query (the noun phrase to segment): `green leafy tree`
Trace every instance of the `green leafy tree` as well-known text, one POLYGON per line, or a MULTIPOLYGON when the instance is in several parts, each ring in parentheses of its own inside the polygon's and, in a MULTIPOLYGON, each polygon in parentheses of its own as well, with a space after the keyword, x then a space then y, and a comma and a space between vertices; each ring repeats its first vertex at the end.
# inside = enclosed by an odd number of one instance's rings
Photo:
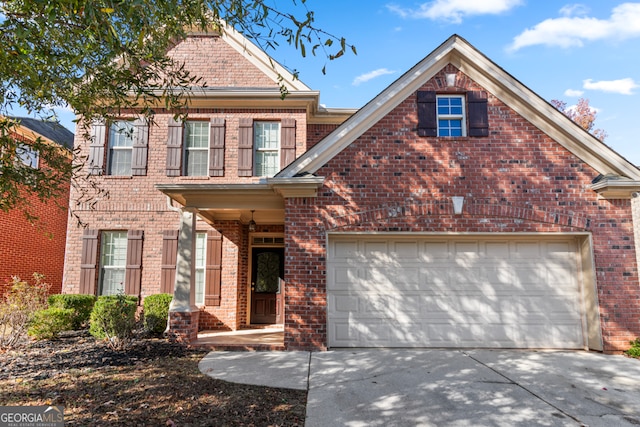
POLYGON ((597 112, 589 104, 589 100, 585 98, 580 98, 574 107, 568 108, 566 102, 559 100, 552 100, 551 104, 557 109, 583 128, 594 135, 598 139, 603 142, 607 136, 606 130, 598 129, 594 129, 597 112))
MULTIPOLYGON (((8 211, 26 202, 25 193, 34 193, 44 200, 60 195, 61 182, 90 181, 90 177, 80 175, 82 160, 76 157, 72 163, 58 160, 60 150, 37 141, 41 157, 47 166, 42 170, 20 168, 14 161, 17 145, 10 134, 17 124, 7 119, 14 106, 20 106, 35 114, 48 117, 55 107, 71 107, 87 125, 94 119, 132 108, 150 116, 152 106, 160 104, 179 113, 189 94, 183 89, 207 85, 166 54, 173 44, 184 37, 189 30, 214 31, 224 30, 225 23, 233 27, 265 50, 274 49, 281 43, 293 45, 303 57, 310 53, 324 56, 328 62, 356 49, 343 38, 335 37, 316 26, 313 12, 309 11, 304 0, 290 0, 278 3, 274 0, 103 0, 11 0, 0 2, 0 172, 1 210, 8 211)), ((94 197, 100 190, 94 185, 81 185, 87 199, 94 197)), ((280 89, 285 97, 288 90, 284 86, 280 89)))

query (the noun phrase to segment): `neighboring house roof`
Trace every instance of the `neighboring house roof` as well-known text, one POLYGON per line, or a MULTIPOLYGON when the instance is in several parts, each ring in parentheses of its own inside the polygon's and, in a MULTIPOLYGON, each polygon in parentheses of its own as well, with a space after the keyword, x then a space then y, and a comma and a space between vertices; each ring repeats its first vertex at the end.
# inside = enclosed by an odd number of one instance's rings
POLYGON ((7 118, 19 122, 21 126, 30 130, 49 140, 69 149, 73 149, 74 139, 74 134, 59 123, 50 121, 44 121, 32 118, 24 117, 11 117, 7 116, 7 118))
POLYGON ((273 180, 286 179, 315 173, 320 168, 378 122, 408 97, 413 95, 419 88, 450 63, 579 158, 603 175, 624 177, 634 183, 628 188, 640 186, 640 169, 583 129, 488 58, 460 36, 453 35, 425 58, 388 87, 330 134, 275 176, 273 180))

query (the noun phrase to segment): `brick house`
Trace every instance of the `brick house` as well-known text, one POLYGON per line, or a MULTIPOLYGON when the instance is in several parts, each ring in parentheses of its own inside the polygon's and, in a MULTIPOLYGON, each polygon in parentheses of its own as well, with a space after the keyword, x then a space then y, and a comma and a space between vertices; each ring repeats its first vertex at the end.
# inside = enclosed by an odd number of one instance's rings
MULTIPOLYGON (((50 284, 52 293, 61 293, 68 211, 60 207, 69 206, 69 185, 67 184, 63 192, 64 196, 58 199, 56 203, 40 201, 35 195, 29 195, 30 213, 38 217, 38 221, 31 224, 21 209, 13 209, 7 212, 0 211, 0 270, 0 295, 4 294, 13 276, 18 276, 24 280, 31 280, 34 272, 44 274, 46 282, 50 284)), ((75 135, 60 124, 53 122, 21 117, 9 117, 19 123, 13 130, 11 136, 22 144, 19 159, 31 168, 44 167, 37 151, 29 148, 38 137, 45 143, 57 144, 69 149, 69 160, 75 135)))
POLYGON ((257 324, 284 324, 286 349, 324 349, 330 347, 448 347, 583 348, 618 352, 640 333, 640 297, 634 229, 640 208, 631 201, 640 187, 640 170, 587 133, 457 35, 450 38, 360 110, 327 109, 319 105, 319 94, 297 80, 231 28, 222 35, 193 34, 169 52, 203 77, 208 88, 194 88, 186 121, 175 121, 171 111, 157 109, 152 127, 131 113, 94 126, 91 141, 76 137, 76 144, 89 158, 93 172, 111 192, 111 197, 80 213, 89 226, 85 231, 69 226, 63 291, 105 294, 121 291, 142 297, 159 292, 173 292, 169 329, 178 339, 195 340, 198 330, 218 329, 235 330, 257 324), (280 99, 278 74, 289 89, 288 97, 280 99))

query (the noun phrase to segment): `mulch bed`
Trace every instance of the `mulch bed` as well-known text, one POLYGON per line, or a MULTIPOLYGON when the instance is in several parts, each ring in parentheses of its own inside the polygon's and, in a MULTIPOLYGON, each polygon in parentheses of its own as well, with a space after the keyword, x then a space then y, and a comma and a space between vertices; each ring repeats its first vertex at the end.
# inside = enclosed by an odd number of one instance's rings
POLYGON ((0 405, 11 406, 59 405, 64 407, 65 425, 74 426, 126 426, 303 426, 307 395, 304 391, 235 384, 210 378, 200 373, 197 365, 206 352, 171 343, 162 339, 138 338, 124 351, 114 351, 84 332, 68 333, 56 340, 32 342, 15 349, 0 353, 0 405))

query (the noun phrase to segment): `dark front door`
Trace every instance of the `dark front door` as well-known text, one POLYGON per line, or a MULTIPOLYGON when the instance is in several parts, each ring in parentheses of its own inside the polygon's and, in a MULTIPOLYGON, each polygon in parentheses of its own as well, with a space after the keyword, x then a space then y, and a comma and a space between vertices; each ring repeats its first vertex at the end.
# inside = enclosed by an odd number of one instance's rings
POLYGON ((284 248, 253 248, 252 253, 251 298, 251 323, 256 324, 273 324, 282 322, 282 312, 281 295, 284 273, 284 248))

